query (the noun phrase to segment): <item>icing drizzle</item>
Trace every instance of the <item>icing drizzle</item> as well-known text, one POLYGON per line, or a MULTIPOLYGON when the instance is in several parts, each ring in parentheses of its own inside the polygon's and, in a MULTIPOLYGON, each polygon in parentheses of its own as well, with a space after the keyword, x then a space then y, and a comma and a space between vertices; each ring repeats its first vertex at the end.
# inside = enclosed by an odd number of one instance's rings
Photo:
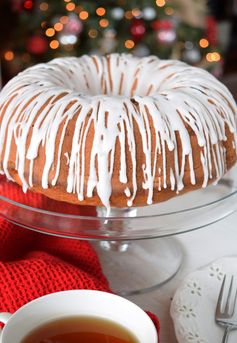
POLYGON ((45 150, 45 159, 42 176, 42 187, 46 189, 57 184, 63 160, 68 170, 66 192, 76 193, 80 202, 86 197, 92 197, 95 189, 105 207, 109 210, 112 191, 112 179, 114 171, 115 145, 119 141, 120 149, 120 161, 119 180, 124 186, 124 193, 128 200, 127 205, 132 206, 138 187, 136 173, 136 142, 134 134, 134 123, 139 130, 144 155, 143 174, 143 187, 147 192, 147 204, 152 204, 155 180, 159 191, 168 186, 174 191, 178 192, 184 188, 183 182, 185 166, 188 159, 191 183, 196 184, 189 128, 195 133, 199 146, 202 147, 200 157, 204 175, 202 187, 206 187, 214 172, 218 181, 226 171, 225 148, 218 142, 226 140, 225 129, 226 125, 234 136, 233 146, 236 147, 236 105, 229 91, 211 75, 200 69, 189 66, 181 62, 169 60, 160 60, 154 56, 140 59, 129 55, 112 54, 106 57, 88 56, 55 59, 46 64, 39 64, 24 71, 14 78, 5 86, 0 95, 0 172, 11 178, 8 168, 8 163, 11 145, 14 138, 17 148, 15 166, 25 191, 34 184, 34 160, 38 157, 39 149, 43 146, 45 150), (85 150, 87 135, 92 124, 94 128, 94 135, 89 164, 89 176, 85 182, 85 150), (62 149, 68 125, 75 119, 71 150, 62 156, 62 149), (132 186, 128 188, 128 178, 125 146, 128 145, 132 168, 132 186), (169 169, 166 159, 166 151, 174 152, 174 168, 169 169), (178 155, 177 131, 182 145, 181 160, 178 155), (155 147, 152 147, 152 129, 155 133, 155 147), (49 175, 53 168, 54 176, 50 182, 49 175), (162 168, 158 167, 158 162, 162 157, 162 168), (56 138, 60 132, 57 148, 56 138), (29 169, 26 174, 26 160, 29 169))

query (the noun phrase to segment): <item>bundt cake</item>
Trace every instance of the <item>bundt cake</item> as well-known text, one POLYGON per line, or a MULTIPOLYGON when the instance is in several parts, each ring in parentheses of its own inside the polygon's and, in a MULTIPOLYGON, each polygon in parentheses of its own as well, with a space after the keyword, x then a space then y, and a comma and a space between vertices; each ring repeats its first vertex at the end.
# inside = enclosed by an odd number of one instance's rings
POLYGON ((40 64, 27 69, 12 79, 3 89, 0 94, 0 172, 23 187, 24 192, 30 189, 57 200, 73 203, 111 207, 141 206, 164 201, 176 195, 202 187, 206 187, 209 183, 218 181, 236 162, 236 105, 228 89, 206 71, 175 60, 161 60, 154 56, 139 58, 129 55, 112 54, 105 57, 91 56, 57 58, 45 64, 40 64))

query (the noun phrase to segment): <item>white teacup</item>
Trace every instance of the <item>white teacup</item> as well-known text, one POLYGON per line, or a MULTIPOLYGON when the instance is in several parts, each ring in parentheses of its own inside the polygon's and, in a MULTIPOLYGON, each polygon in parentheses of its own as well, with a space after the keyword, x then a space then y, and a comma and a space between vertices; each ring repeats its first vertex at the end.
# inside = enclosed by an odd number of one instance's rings
POLYGON ((0 313, 0 322, 6 324, 0 334, 0 343, 20 343, 27 335, 31 331, 43 324, 53 320, 69 316, 81 315, 84 316, 95 316, 111 320, 128 329, 137 339, 141 343, 158 343, 158 338, 157 333, 154 325, 151 319, 143 310, 133 303, 119 296, 104 292, 89 290, 71 290, 50 294, 37 299, 25 305, 12 315, 8 313, 0 313))

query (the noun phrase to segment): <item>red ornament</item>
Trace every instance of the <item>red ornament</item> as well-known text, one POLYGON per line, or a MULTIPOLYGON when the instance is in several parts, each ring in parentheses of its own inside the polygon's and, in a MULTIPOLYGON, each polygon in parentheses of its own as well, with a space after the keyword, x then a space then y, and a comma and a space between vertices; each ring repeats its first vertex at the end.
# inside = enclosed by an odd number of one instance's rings
POLYGON ((143 20, 141 19, 134 19, 132 22, 130 29, 131 34, 134 40, 134 41, 138 41, 142 39, 144 37, 146 30, 145 24, 143 20))
POLYGON ((34 0, 11 0, 11 6, 12 10, 19 13, 23 11, 23 10, 30 11, 33 9, 34 5, 34 0))
POLYGON ((207 38, 209 41, 211 45, 217 45, 218 39, 217 28, 217 24, 216 19, 212 16, 207 16, 206 27, 206 34, 207 38))
POLYGON ((21 12, 23 9, 23 0, 11 0, 11 7, 14 12, 21 12))
POLYGON ((33 54, 38 55, 45 53, 48 49, 48 44, 47 40, 43 37, 38 35, 35 35, 31 37, 27 40, 26 48, 28 52, 33 54))
POLYGON ((172 20, 167 19, 163 19, 161 20, 157 20, 152 23, 152 28, 154 29, 157 42, 160 44, 168 46, 172 45, 176 39, 176 33, 174 24, 172 20))
POLYGON ((33 1, 31 0, 25 0, 23 5, 24 7, 24 9, 29 10, 31 10, 33 7, 33 1))
POLYGON ((168 19, 163 19, 161 20, 157 20, 152 23, 152 27, 155 31, 160 30, 169 30, 174 29, 174 25, 172 21, 168 19))

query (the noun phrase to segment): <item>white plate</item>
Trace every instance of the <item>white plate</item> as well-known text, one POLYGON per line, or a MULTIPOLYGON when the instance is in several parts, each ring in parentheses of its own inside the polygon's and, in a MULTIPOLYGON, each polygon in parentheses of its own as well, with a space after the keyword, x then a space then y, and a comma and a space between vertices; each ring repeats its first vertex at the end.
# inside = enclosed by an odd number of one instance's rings
MULTIPOLYGON (((214 262, 207 266, 188 275, 176 292, 171 305, 171 315, 174 325, 177 339, 179 343, 220 343, 224 333, 223 328, 215 324, 214 316, 218 297, 224 274, 231 274, 235 275, 237 280, 237 257, 225 257, 214 262)), ((228 343, 237 343, 237 330, 232 332, 231 333, 228 343)), ((237 310, 235 315, 237 321, 237 310)))

